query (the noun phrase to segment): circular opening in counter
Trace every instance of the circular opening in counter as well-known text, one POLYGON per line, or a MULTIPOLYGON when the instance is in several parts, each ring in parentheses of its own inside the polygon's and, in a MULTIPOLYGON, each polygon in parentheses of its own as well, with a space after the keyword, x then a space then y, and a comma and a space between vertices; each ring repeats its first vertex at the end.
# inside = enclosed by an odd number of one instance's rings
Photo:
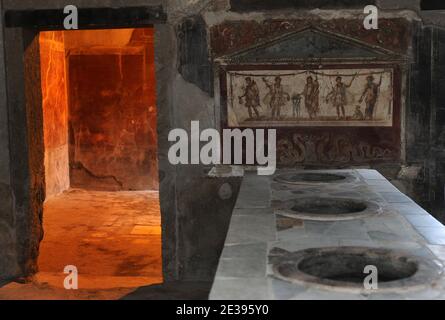
POLYGON ((399 258, 395 259, 387 254, 374 254, 366 252, 348 252, 337 250, 325 253, 321 255, 309 256, 301 260, 298 266, 299 270, 305 273, 319 278, 350 283, 363 283, 367 274, 364 273, 366 266, 374 266, 378 272, 378 282, 386 282, 404 279, 413 276, 417 271, 417 263, 399 258))
POLYGON ((378 289, 401 289, 429 284, 437 275, 437 270, 431 262, 403 253, 388 249, 361 247, 337 247, 335 248, 324 248, 308 249, 296 252, 284 254, 280 259, 273 264, 273 274, 282 280, 290 282, 307 283, 337 289, 354 289, 365 290, 365 278, 370 274, 364 271, 370 267, 377 271, 376 275, 377 279, 378 289))
POLYGON ((367 203, 357 200, 346 199, 330 198, 304 198, 302 199, 294 200, 294 204, 291 209, 292 211, 304 213, 326 215, 334 215, 356 213, 362 212, 368 208, 367 203))
POLYGON ((281 174, 276 177, 275 181, 283 183, 295 184, 304 183, 329 183, 340 182, 345 181, 347 177, 346 175, 330 173, 289 173, 287 174, 281 174))
POLYGON ((301 219, 314 220, 346 220, 360 218, 369 215, 377 214, 381 213, 381 207, 376 203, 362 200, 347 198, 325 197, 299 197, 288 201, 284 201, 277 205, 277 213, 301 219))

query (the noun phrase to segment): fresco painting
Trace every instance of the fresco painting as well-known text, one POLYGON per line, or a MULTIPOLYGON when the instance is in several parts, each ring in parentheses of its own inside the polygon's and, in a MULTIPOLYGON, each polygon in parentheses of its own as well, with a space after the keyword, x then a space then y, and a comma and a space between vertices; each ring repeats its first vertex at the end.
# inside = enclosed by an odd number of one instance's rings
POLYGON ((391 127, 393 123, 393 69, 330 69, 308 70, 269 70, 229 71, 227 75, 227 85, 228 123, 230 127, 325 126, 360 126, 391 127))

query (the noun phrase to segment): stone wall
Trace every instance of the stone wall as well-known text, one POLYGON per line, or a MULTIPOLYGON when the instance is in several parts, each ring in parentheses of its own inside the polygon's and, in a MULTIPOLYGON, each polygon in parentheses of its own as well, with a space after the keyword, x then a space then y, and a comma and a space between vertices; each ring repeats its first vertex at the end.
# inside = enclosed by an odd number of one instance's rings
POLYGON ((445 85, 445 29, 441 28, 431 27, 432 49, 431 71, 432 75, 431 80, 431 107, 432 111, 431 118, 431 130, 430 151, 429 156, 431 161, 430 166, 429 176, 431 188, 431 192, 430 196, 433 202, 431 211, 445 223, 445 213, 444 215, 445 202, 445 129, 444 125, 445 121, 445 93, 444 89, 445 85))
MULTIPOLYGON (((13 193, 11 188, 10 173, 9 143, 8 120, 8 114, 6 96, 6 84, 5 65, 3 27, 3 14, 0 18, 0 109, 0 150, 3 150, 0 154, 0 245, 0 252, 2 252, 2 257, 0 260, 0 285, 4 279, 12 278, 20 273, 20 268, 17 262, 16 238, 14 226, 15 218, 14 202, 13 193)), ((2 4, 0 1, 0 11, 2 8, 2 4)))
MULTIPOLYGON (((381 29, 364 35, 367 43, 373 43, 412 55, 412 63, 408 66, 402 79, 402 99, 403 107, 401 117, 401 151, 397 159, 377 163, 369 159, 362 161, 361 165, 377 169, 396 185, 400 189, 433 214, 441 221, 445 221, 443 212, 444 204, 443 149, 441 137, 442 106, 445 101, 440 92, 443 85, 442 73, 443 41, 443 12, 437 11, 419 12, 419 1, 389 1, 376 1, 376 6, 389 11, 380 11, 381 29), (407 19, 409 32, 392 37, 398 28, 384 28, 386 18, 393 21, 407 19), (373 35, 380 39, 376 42, 372 39, 373 35), (384 35, 389 29, 393 34, 384 35)), ((305 20, 322 19, 318 22, 314 21, 314 25, 326 24, 328 28, 336 29, 336 19, 344 20, 338 32, 345 33, 351 36, 361 38, 359 34, 349 34, 348 27, 357 15, 363 17, 361 11, 341 10, 295 10, 290 14, 289 7, 295 7, 288 1, 269 3, 262 3, 260 7, 255 1, 237 1, 236 10, 244 14, 225 12, 209 12, 205 14, 212 52, 216 49, 216 55, 221 54, 220 49, 226 49, 224 53, 236 51, 252 44, 256 41, 263 41, 270 34, 274 35, 279 29, 275 23, 282 19, 288 20, 301 18, 305 20), (229 28, 236 25, 235 29, 229 28), (217 36, 224 34, 222 38, 217 36)), ((346 147, 342 149, 353 158, 360 154, 355 152, 349 138, 339 140, 346 147)), ((319 163, 317 167, 325 167, 333 163, 319 163)), ((328 3, 323 1, 314 1, 313 4, 328 3)), ((302 153, 296 152, 296 160, 302 153)), ((345 156, 344 152, 340 152, 339 156, 345 156)), ((295 166, 299 164, 295 161, 291 158, 295 166)), ((358 32, 360 28, 351 28, 358 32)), ((294 23, 289 25, 293 29, 294 23)), ((286 23, 285 28, 290 27, 286 23)), ((342 166, 339 162, 336 166, 342 166)))
POLYGON ((44 129, 45 157, 45 171, 46 193, 47 198, 59 194, 70 187, 69 173, 68 146, 68 105, 66 81, 65 49, 64 44, 63 33, 59 32, 44 32, 40 34, 40 48, 41 70, 43 105, 44 129))
POLYGON ((66 32, 70 39, 68 51, 69 77, 69 98, 70 164, 71 187, 95 190, 158 190, 156 102, 156 85, 154 65, 153 29, 135 29, 129 33, 127 29, 110 31, 92 31, 96 36, 86 36, 84 31, 66 32), (114 39, 115 43, 107 43, 106 38, 114 39))
MULTIPOLYGON (((165 5, 171 18, 168 24, 155 25, 155 61, 157 85, 158 129, 158 151, 163 243, 163 256, 164 276, 165 280, 180 279, 211 279, 215 271, 217 260, 224 241, 226 229, 239 187, 240 179, 208 179, 206 173, 208 169, 201 166, 191 167, 187 166, 175 167, 168 162, 167 156, 169 147, 168 134, 171 129, 179 127, 189 128, 190 120, 202 120, 203 127, 214 127, 213 100, 197 87, 183 80, 177 69, 177 60, 176 21, 188 15, 193 15, 206 6, 204 2, 191 1, 191 6, 185 1, 176 1, 172 7, 165 5), (221 189, 232 191, 220 197, 221 189), (181 198, 177 197, 180 192, 181 198)), ((16 221, 15 226, 9 230, 17 232, 17 237, 12 233, 12 241, 18 244, 8 246, 10 252, 18 255, 17 260, 19 268, 13 269, 1 260, 4 270, 15 276, 29 276, 36 272, 36 254, 38 250, 38 242, 41 237, 41 211, 44 195, 36 195, 29 186, 27 181, 34 179, 36 171, 30 169, 34 166, 27 161, 30 144, 26 134, 26 117, 24 65, 22 61, 23 47, 27 47, 36 34, 24 34, 20 28, 10 28, 6 31, 8 66, 8 109, 14 111, 9 114, 9 127, 15 136, 14 143, 9 156, 15 164, 9 171, 14 178, 11 189, 16 196, 13 203, 16 209, 8 211, 16 221), (34 200, 41 204, 36 206, 34 200)), ((24 9, 61 8, 66 4, 62 1, 36 2, 32 1, 16 2, 10 1, 6 4, 8 9, 24 9)), ((116 1, 73 1, 72 4, 83 7, 117 6, 116 1)), ((156 1, 125 1, 120 6, 160 4, 156 1)), ((36 85, 40 80, 33 77, 26 82, 36 85)), ((36 97, 33 108, 39 110, 39 101, 36 97)))

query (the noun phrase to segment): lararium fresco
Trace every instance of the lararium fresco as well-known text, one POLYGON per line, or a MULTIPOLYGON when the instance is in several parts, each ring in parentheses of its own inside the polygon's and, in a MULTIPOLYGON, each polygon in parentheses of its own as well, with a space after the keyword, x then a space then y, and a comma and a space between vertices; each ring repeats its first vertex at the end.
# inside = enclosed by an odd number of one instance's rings
POLYGON ((295 126, 362 126, 391 127, 393 123, 393 69, 330 69, 308 70, 275 70, 229 71, 227 75, 227 95, 228 125, 232 127, 295 126))

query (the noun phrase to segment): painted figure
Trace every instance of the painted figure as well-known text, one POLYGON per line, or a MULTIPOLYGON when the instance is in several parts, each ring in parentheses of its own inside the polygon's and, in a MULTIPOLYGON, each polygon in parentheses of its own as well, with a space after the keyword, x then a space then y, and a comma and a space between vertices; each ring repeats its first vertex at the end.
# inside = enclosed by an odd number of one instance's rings
POLYGON ((365 119, 368 120, 373 120, 375 108, 376 103, 378 98, 379 92, 380 87, 382 83, 382 75, 381 75, 379 84, 374 83, 374 77, 371 75, 367 77, 367 82, 365 86, 365 88, 361 97, 359 101, 361 104, 364 100, 366 104, 365 115, 365 119))
POLYGON ((332 104, 336 109, 337 113, 337 119, 346 118, 345 111, 345 107, 347 104, 346 91, 352 84, 355 78, 355 76, 352 78, 350 83, 345 85, 342 81, 342 77, 338 76, 336 79, 336 83, 335 87, 333 87, 331 92, 327 95, 326 100, 327 104, 330 100, 332 104))
POLYGON ((245 79, 246 83, 246 87, 244 88, 244 92, 242 96, 239 96, 239 100, 240 104, 243 104, 243 97, 245 100, 244 106, 248 109, 248 111, 250 119, 253 119, 253 113, 255 113, 257 119, 258 117, 259 119, 260 115, 258 109, 260 107, 260 103, 259 90, 257 85, 256 82, 249 77, 248 77, 246 78, 245 79))
POLYGON ((273 84, 269 82, 266 78, 263 77, 263 81, 269 90, 268 97, 269 95, 269 105, 271 109, 272 113, 272 119, 280 118, 281 114, 281 108, 286 105, 286 101, 290 101, 290 95, 284 91, 283 85, 281 83, 281 77, 277 75, 273 84))
POLYGON ((364 120, 365 117, 364 116, 363 111, 362 113, 360 105, 356 105, 356 108, 354 113, 352 117, 353 120, 364 120))
POLYGON ((300 94, 295 94, 292 96, 293 112, 293 117, 299 119, 300 117, 301 100, 302 98, 300 94))
POLYGON ((305 88, 301 94, 305 99, 305 106, 310 118, 311 119, 312 119, 316 118, 317 114, 319 111, 319 83, 317 79, 313 80, 313 79, 310 75, 306 80, 305 88))
POLYGON ((393 122, 393 90, 391 70, 382 68, 353 68, 345 69, 335 68, 305 69, 297 70, 279 67, 279 69, 243 70, 228 73, 223 93, 227 96, 227 121, 231 127, 265 127, 318 126, 322 127, 361 126, 391 126, 393 122))

